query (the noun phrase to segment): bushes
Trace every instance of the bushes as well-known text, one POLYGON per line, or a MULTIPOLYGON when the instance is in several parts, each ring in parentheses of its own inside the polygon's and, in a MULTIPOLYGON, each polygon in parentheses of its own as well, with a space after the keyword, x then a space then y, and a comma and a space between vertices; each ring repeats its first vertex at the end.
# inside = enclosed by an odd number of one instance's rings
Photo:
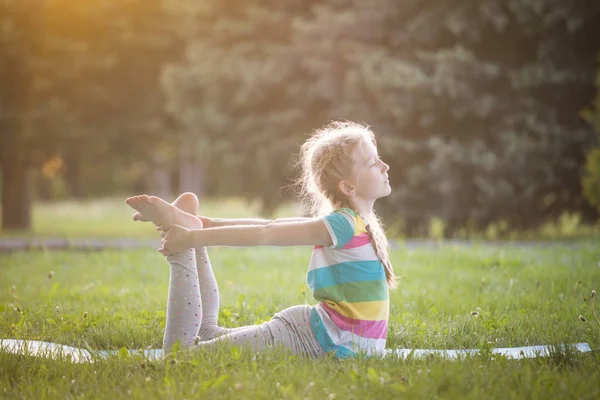
MULTIPOLYGON (((587 155, 585 170, 586 174, 582 179, 583 194, 586 200, 600 211, 600 147, 594 147, 587 155)), ((593 109, 586 109, 583 113, 583 118, 593 126, 598 134, 600 136, 600 69, 597 74, 596 85, 598 91, 594 102, 593 109)), ((600 54, 598 58, 600 62, 600 54)))
POLYGON ((588 155, 585 170, 586 168, 586 176, 584 176, 582 180, 583 192, 586 199, 600 211, 600 148, 594 148, 588 155))

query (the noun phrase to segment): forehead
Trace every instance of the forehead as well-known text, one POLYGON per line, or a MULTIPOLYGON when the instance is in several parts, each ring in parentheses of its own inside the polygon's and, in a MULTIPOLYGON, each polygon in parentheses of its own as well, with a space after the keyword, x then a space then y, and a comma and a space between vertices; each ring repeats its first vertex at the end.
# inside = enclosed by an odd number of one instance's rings
POLYGON ((377 149, 373 142, 370 140, 366 139, 361 141, 359 145, 357 147, 357 152, 359 157, 363 159, 369 159, 374 157, 378 157, 378 154, 377 149))

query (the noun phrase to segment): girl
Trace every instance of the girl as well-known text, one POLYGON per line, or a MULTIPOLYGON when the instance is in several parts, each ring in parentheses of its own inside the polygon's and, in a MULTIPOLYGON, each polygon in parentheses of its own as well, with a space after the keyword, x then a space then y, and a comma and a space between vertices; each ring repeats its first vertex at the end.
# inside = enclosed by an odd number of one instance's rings
POLYGON ((161 233, 162 247, 159 251, 170 265, 170 283, 167 307, 167 320, 163 345, 167 353, 177 340, 185 347, 211 348, 226 340, 238 344, 248 345, 257 350, 277 345, 285 346, 296 354, 319 357, 331 352, 339 359, 360 353, 383 354, 385 346, 389 307, 388 287, 395 287, 396 281, 388 253, 388 241, 373 209, 374 201, 391 193, 388 177, 389 166, 379 158, 373 132, 365 126, 350 122, 334 122, 314 133, 301 147, 302 185, 304 197, 309 200, 312 218, 279 219, 274 221, 249 219, 227 220, 196 216, 198 201, 194 194, 186 193, 170 204, 159 198, 145 195, 129 198, 126 202, 139 212, 134 215, 134 220, 152 221, 161 233), (219 302, 218 288, 206 250, 207 246, 255 246, 260 245, 292 246, 309 244, 314 247, 308 268, 307 283, 318 303, 315 307, 307 305, 294 306, 276 314, 270 321, 259 325, 230 329, 217 326, 219 302))

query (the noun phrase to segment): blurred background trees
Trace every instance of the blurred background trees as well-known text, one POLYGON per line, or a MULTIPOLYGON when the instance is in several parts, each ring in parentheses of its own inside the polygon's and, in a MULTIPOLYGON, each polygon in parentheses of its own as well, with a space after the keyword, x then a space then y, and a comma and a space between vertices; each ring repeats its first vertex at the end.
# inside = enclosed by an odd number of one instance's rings
POLYGON ((73 2, 65 0, 6 0, 0 7, 0 25, 2 29, 0 49, 0 73, 2 89, 0 93, 0 165, 2 169, 3 228, 22 227, 30 223, 28 213, 32 188, 40 198, 67 195, 76 197, 100 195, 114 190, 121 191, 141 186, 124 175, 141 160, 150 164, 160 142, 169 131, 168 120, 163 108, 162 92, 157 89, 158 76, 163 64, 178 57, 181 47, 172 42, 159 1, 126 0, 73 2), (54 190, 48 188, 54 180, 54 190))
MULTIPOLYGON (((265 216, 293 197, 294 157, 307 134, 332 119, 344 118, 369 124, 378 136, 381 154, 391 166, 392 195, 377 205, 388 221, 398 221, 409 234, 423 232, 432 216, 444 220, 448 236, 466 227, 480 229, 497 222, 508 229, 533 228, 566 212, 579 212, 586 221, 596 221, 597 211, 584 199, 581 182, 586 172, 586 155, 597 142, 590 110, 583 119, 580 110, 593 107, 594 81, 600 44, 600 3, 593 0, 560 1, 556 0, 402 0, 247 1, 127 0, 72 2, 64 0, 7 0, 0 15, 2 30, 0 53, 0 135, 4 228, 26 225, 27 187, 35 198, 108 195, 143 191, 162 195, 189 190, 212 196, 239 196, 260 201, 265 216)), ((588 181, 598 179, 588 161, 588 181)))
MULTIPOLYGON (((590 150, 587 156, 585 168, 586 173, 582 181, 584 196, 588 201, 600 211, 600 146, 596 146, 590 150)), ((600 138, 600 67, 596 76, 596 84, 597 92, 592 106, 583 111, 583 118, 591 124, 594 128, 598 138, 600 138)), ((600 66, 600 54, 598 54, 598 61, 600 66)))

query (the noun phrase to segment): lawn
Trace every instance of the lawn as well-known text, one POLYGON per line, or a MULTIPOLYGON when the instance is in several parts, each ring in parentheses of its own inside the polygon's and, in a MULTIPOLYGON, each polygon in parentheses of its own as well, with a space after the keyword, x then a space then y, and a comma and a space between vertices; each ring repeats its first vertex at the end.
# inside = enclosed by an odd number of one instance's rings
MULTIPOLYGON (((191 357, 184 353, 166 361, 150 362, 138 357, 116 357, 94 364, 80 364, 0 354, 0 397, 45 399, 66 398, 269 398, 316 399, 413 398, 600 398, 600 356, 593 354, 556 353, 553 357, 523 360, 510 360, 487 353, 455 362, 433 357, 423 360, 393 358, 340 360, 299 358, 280 350, 255 355, 245 349, 223 348, 218 352, 191 357)), ((600 322, 594 318, 589 297, 592 289, 600 289, 600 246, 587 242, 577 244, 536 247, 476 247, 398 248, 392 255, 397 273, 402 277, 400 287, 392 292, 388 347, 425 348, 481 348, 586 342, 594 349, 600 349, 600 322)), ((0 255, 0 337, 50 341, 81 347, 104 349, 160 347, 165 320, 168 267, 161 255, 151 250, 88 252, 19 252, 0 255)), ((310 248, 257 248, 247 249, 217 248, 210 252, 221 292, 220 323, 229 327, 266 321, 275 312, 293 304, 312 303, 304 282, 310 248)))
MULTIPOLYGON (((133 210, 125 204, 125 199, 129 195, 124 195, 84 200, 68 200, 45 202, 34 202, 32 209, 32 227, 31 231, 11 232, 0 231, 0 239, 11 237, 28 237, 45 238, 50 237, 73 238, 105 238, 124 237, 144 239, 157 237, 150 224, 131 221, 133 210)), ((600 220, 596 225, 582 224, 579 215, 566 213, 556 221, 545 224, 536 231, 510 231, 501 236, 497 233, 499 226, 493 224, 483 231, 468 231, 462 230, 456 233, 457 238, 472 238, 480 240, 494 240, 499 239, 515 241, 521 240, 566 241, 582 240, 595 241, 600 240, 600 220)), ((257 217, 260 212, 259 202, 247 202, 241 198, 201 198, 199 209, 201 215, 224 218, 240 218, 257 217)), ((288 202, 277 209, 272 218, 300 216, 302 211, 299 205, 288 202)), ((434 217, 429 223, 427 237, 434 239, 443 237, 444 223, 434 217)), ((403 236, 400 226, 394 221, 383 221, 399 236, 403 236)), ((165 200, 173 201, 174 197, 165 200)))
MULTIPOLYGON (((25 232, 13 232, 0 231, 0 237, 58 237, 71 238, 92 237, 96 238, 111 237, 130 237, 141 238, 156 237, 156 232, 149 223, 133 222, 131 217, 135 211, 125 204, 126 195, 116 197, 111 197, 86 200, 68 200, 52 202, 34 202, 32 210, 32 230, 25 232)), ((223 198, 221 199, 201 199, 199 210, 200 215, 224 218, 231 218, 256 217, 260 211, 258 203, 250 203, 238 198, 223 198)), ((286 205, 279 208, 274 217, 287 217, 300 215, 299 207, 292 205, 286 205)), ((174 201, 170 197, 167 201, 174 201)))

